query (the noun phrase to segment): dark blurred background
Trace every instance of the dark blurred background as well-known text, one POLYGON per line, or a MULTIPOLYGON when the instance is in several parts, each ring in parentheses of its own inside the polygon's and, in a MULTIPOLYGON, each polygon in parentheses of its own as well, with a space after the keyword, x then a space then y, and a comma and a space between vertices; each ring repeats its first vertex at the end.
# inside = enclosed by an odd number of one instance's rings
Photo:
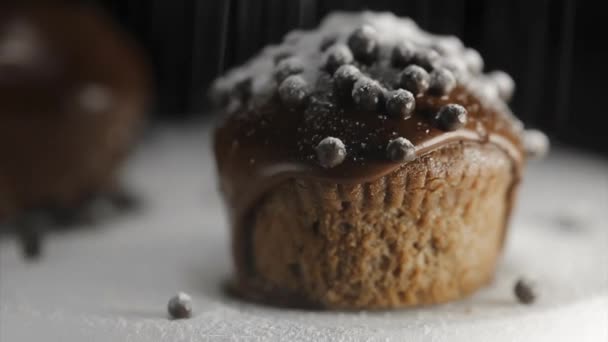
POLYGON ((372 1, 350 0, 171 0, 98 0, 126 29, 132 33, 148 52, 154 66, 157 85, 156 115, 175 118, 194 115, 208 115, 205 90, 213 79, 227 69, 246 60, 266 44, 279 42, 285 33, 296 28, 313 28, 326 15, 335 10, 357 11, 367 9, 392 12, 415 19, 421 27, 435 33, 458 35, 467 45, 478 49, 485 58, 486 70, 503 69, 512 75, 518 87, 512 105, 515 113, 529 125, 543 129, 557 141, 582 147, 608 155, 608 135, 603 132, 606 113, 602 108, 605 73, 603 65, 608 56, 601 27, 602 13, 595 2, 567 0, 515 0, 376 0, 372 1))

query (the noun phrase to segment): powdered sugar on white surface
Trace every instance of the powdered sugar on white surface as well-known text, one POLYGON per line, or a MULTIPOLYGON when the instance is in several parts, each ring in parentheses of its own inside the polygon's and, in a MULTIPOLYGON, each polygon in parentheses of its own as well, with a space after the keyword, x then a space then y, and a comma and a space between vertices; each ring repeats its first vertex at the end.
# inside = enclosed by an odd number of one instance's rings
POLYGON ((216 187, 214 162, 210 154, 209 129, 201 124, 159 129, 144 143, 127 168, 126 177, 146 201, 142 213, 119 218, 95 227, 50 235, 47 242, 45 256, 37 264, 21 260, 15 240, 0 240, 0 341, 199 341, 203 340, 342 341, 381 340, 450 341, 607 341, 608 334, 608 163, 568 151, 558 150, 547 160, 529 165, 505 253, 494 283, 470 298, 459 302, 427 308, 380 312, 320 312, 280 309, 245 303, 225 296, 221 287, 231 274, 228 227, 216 187), (180 289, 193 297, 193 319, 172 321, 167 318, 166 303, 180 289), (518 304, 512 292, 514 281, 521 275, 532 277, 539 286, 539 301, 531 307, 518 304))

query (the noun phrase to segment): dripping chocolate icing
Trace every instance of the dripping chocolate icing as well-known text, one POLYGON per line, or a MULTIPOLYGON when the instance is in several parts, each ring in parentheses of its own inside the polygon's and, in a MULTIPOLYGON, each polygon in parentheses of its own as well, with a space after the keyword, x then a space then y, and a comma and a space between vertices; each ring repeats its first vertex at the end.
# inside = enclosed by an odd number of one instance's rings
POLYGON ((385 149, 388 141, 401 136, 410 140, 415 146, 418 157, 453 142, 462 141, 473 141, 496 144, 512 158, 519 173, 523 159, 522 146, 519 136, 502 114, 486 106, 464 88, 458 87, 447 96, 439 97, 425 96, 417 98, 416 111, 412 117, 406 120, 390 118, 381 112, 373 113, 361 111, 351 108, 334 108, 318 122, 312 123, 306 120, 304 110, 292 111, 284 107, 277 101, 258 109, 235 113, 217 129, 215 137, 215 148, 221 187, 233 219, 238 221, 259 198, 270 189, 289 178, 307 177, 341 183, 361 183, 379 178, 401 167, 403 163, 390 161, 386 157, 385 149), (448 103, 459 103, 467 109, 469 120, 464 128, 446 133, 430 124, 429 114, 448 103), (346 143, 348 156, 343 163, 333 168, 323 169, 315 159, 314 148, 318 142, 326 136, 338 136, 346 143))

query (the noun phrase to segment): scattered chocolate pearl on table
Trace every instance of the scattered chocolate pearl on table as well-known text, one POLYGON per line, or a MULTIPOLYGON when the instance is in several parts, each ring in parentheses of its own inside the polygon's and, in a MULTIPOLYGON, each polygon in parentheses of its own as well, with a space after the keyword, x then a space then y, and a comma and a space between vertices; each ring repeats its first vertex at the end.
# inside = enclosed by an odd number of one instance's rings
POLYGON ((498 71, 493 71, 488 74, 488 77, 494 82, 498 92, 499 97, 505 101, 509 101, 511 99, 515 89, 515 83, 511 77, 506 73, 502 71, 496 70, 498 71))
POLYGON ((484 63, 483 59, 477 50, 471 48, 467 48, 464 52, 463 58, 469 69, 471 71, 475 73, 480 73, 483 71, 484 63))
POLYGON ((534 285, 526 279, 520 277, 517 281, 514 287, 514 293, 519 302, 523 304, 532 304, 536 300, 537 296, 534 285))
POLYGON ((560 230, 572 232, 579 231, 583 230, 583 225, 580 218, 572 215, 561 213, 555 217, 553 222, 560 230))
POLYGON ((401 42, 394 47, 392 51, 391 58, 391 63, 393 67, 399 68, 403 68, 410 64, 414 58, 415 53, 415 49, 413 45, 408 42, 401 42))
POLYGON ((406 90, 402 89, 398 89, 391 92, 387 95, 386 104, 386 108, 388 115, 394 118, 405 119, 410 118, 413 113, 415 109, 415 104, 416 104, 414 95, 410 92, 406 90))
POLYGON ((303 104, 308 97, 309 93, 308 85, 306 81, 299 75, 292 75, 283 80, 280 85, 278 89, 279 96, 285 105, 290 108, 295 108, 303 104))
POLYGON ((352 96, 354 102, 360 109, 372 111, 377 109, 382 100, 384 91, 383 87, 376 81, 370 78, 366 77, 362 77, 353 85, 352 96))
POLYGON ((427 71, 421 67, 417 65, 410 65, 404 69, 401 73, 399 77, 399 85, 403 88, 411 92, 415 95, 419 95, 425 93, 429 87, 430 77, 427 71))
POLYGON ((336 44, 328 48, 325 54, 324 67, 328 72, 332 73, 341 66, 343 65, 352 63, 354 59, 353 54, 347 46, 343 44, 336 44))
POLYGON ((192 298, 187 294, 183 292, 179 292, 169 300, 168 305, 168 312, 172 319, 179 319, 190 318, 192 314, 192 298))
POLYGON ((333 76, 335 85, 338 91, 350 95, 352 91, 353 86, 358 79, 362 77, 362 74, 358 68, 352 65, 343 65, 337 69, 333 76))
POLYGON ((331 46, 335 44, 337 40, 337 36, 327 36, 322 39, 319 47, 320 51, 324 52, 325 51, 331 46))
POLYGON ((461 128, 466 124, 467 120, 467 110, 463 106, 456 104, 447 104, 440 109, 434 117, 434 121, 440 129, 448 131, 452 131, 461 128))
POLYGON ((288 57, 280 61, 277 65, 275 69, 275 73, 274 73, 276 80, 280 82, 287 78, 288 76, 296 74, 302 73, 304 69, 304 64, 300 58, 294 56, 288 57))
POLYGON ((529 158, 538 159, 544 158, 548 154, 550 147, 550 143, 548 137, 542 132, 534 129, 524 130, 523 136, 523 140, 524 148, 529 158))
POLYGON ((440 96, 445 95, 449 93, 453 90, 456 85, 456 80, 452 72, 445 68, 437 68, 430 73, 429 88, 429 93, 440 96))
POLYGON ((348 38, 347 43, 356 59, 361 62, 366 63, 371 63, 376 59, 378 51, 378 38, 376 30, 372 26, 364 25, 352 32, 348 38))
POLYGON ((407 162, 416 159, 415 147, 408 139, 401 137, 391 140, 387 146, 387 155, 390 160, 397 162, 407 162))
POLYGON ((321 166, 325 168, 332 168, 342 163, 346 156, 346 149, 344 143, 340 139, 333 137, 325 137, 316 147, 316 152, 318 161, 321 166))

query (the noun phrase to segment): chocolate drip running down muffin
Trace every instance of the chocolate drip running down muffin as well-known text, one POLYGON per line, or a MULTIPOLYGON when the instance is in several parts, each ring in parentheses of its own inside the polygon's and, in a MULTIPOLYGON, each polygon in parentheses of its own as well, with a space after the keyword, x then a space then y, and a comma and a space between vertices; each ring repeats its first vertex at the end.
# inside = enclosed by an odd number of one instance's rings
POLYGON ((17 226, 29 226, 18 222, 29 221, 24 216, 62 212, 79 207, 84 202, 97 195, 106 194, 119 203, 126 198, 117 196, 117 169, 126 156, 143 116, 147 100, 149 83, 148 71, 143 58, 138 49, 103 15, 91 7, 62 1, 34 1, 16 2, 10 1, 0 6, 0 220, 17 219, 17 226))
POLYGON ((317 31, 292 31, 279 46, 269 46, 249 62, 216 81, 212 93, 227 115, 215 134, 215 149, 221 188, 231 219, 237 276, 234 287, 244 297, 282 305, 311 306, 334 309, 388 308, 444 302, 465 296, 491 280, 504 237, 526 156, 523 125, 506 106, 514 90, 513 81, 504 72, 483 73, 483 61, 475 50, 465 47, 457 37, 432 35, 418 28, 413 21, 386 13, 357 14, 335 14, 325 19, 317 31))

